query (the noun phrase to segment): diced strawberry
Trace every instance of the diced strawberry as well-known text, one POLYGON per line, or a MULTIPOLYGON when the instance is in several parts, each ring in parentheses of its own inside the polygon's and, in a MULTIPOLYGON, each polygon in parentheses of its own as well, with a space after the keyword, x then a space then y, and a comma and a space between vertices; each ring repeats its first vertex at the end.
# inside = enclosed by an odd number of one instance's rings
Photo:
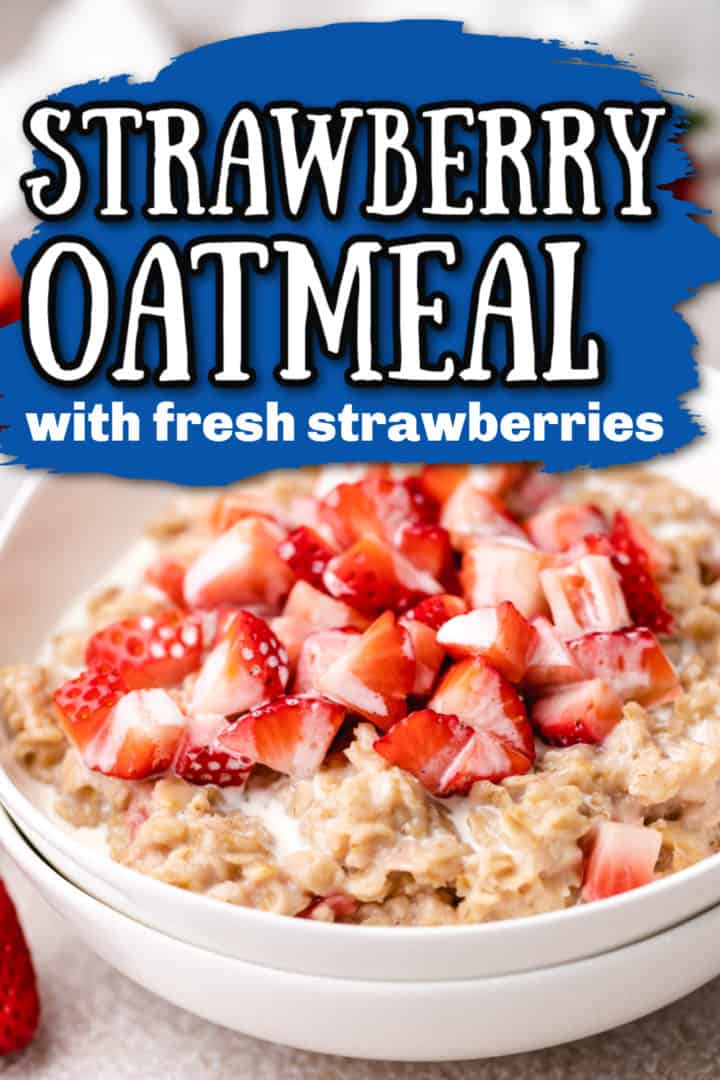
POLYGON ((479 608, 451 619, 439 629, 437 639, 450 655, 456 658, 475 655, 483 656, 494 667, 511 682, 519 682, 525 673, 530 657, 538 639, 538 633, 509 600, 496 606, 479 608))
POLYGON ((254 515, 245 517, 215 539, 190 566, 185 576, 184 593, 187 606, 194 608, 211 608, 226 603, 238 605, 264 605, 268 608, 277 610, 293 584, 295 574, 275 552, 284 535, 283 530, 267 519, 254 515))
POLYGON ((338 545, 342 548, 348 547, 361 537, 366 536, 383 537, 383 529, 370 496, 361 482, 340 483, 318 502, 318 515, 321 521, 329 527, 338 545))
POLYGON ((383 470, 371 469, 362 479, 353 483, 342 483, 330 491, 318 504, 319 519, 329 526, 339 546, 345 548, 368 535, 394 544, 401 529, 414 525, 435 523, 438 512, 437 505, 415 478, 395 479, 383 470))
POLYGON ((197 619, 172 611, 124 619, 109 625, 91 636, 86 647, 85 661, 89 668, 106 667, 119 673, 129 689, 177 686, 185 677, 200 666, 203 644, 200 624, 197 619))
POLYGON ((340 702, 350 710, 364 716, 384 730, 406 713, 406 699, 413 687, 415 676, 415 663, 412 645, 408 634, 389 610, 379 617, 346 652, 337 659, 319 679, 320 690, 329 697, 340 702))
POLYGON ((100 671, 86 670, 63 684, 55 691, 54 700, 60 724, 68 739, 81 751, 99 732, 113 708, 128 691, 128 686, 117 673, 107 670, 100 671))
POLYGON ((419 481, 424 490, 441 505, 445 503, 459 485, 467 478, 469 471, 469 465, 454 465, 439 464, 435 465, 425 465, 420 472, 419 481))
POLYGON ((649 569, 653 575, 661 577, 666 576, 672 568, 672 555, 666 546, 660 541, 637 519, 624 512, 618 511, 614 516, 612 524, 611 540, 617 551, 622 551, 628 541, 646 552, 649 562, 649 569))
POLYGON ((217 498, 210 509, 209 522, 212 531, 220 535, 245 518, 258 516, 273 522, 277 521, 275 515, 267 512, 259 495, 248 492, 234 492, 221 495, 217 498))
POLYGON ((470 478, 459 486, 444 505, 441 517, 441 525, 448 530, 454 546, 461 549, 474 540, 486 538, 502 538, 516 541, 524 546, 529 546, 526 534, 510 514, 505 505, 500 498, 477 487, 470 478))
MULTIPOLYGON (((627 605, 635 625, 645 626, 657 633, 672 633, 674 626, 674 621, 651 569, 653 556, 649 550, 638 541, 638 523, 634 522, 625 514, 618 512, 614 518, 610 536, 614 551, 613 564, 619 576, 627 605)), ((654 558, 659 558, 656 551, 654 558)))
POLYGON ((286 650, 264 620, 248 611, 239 611, 230 619, 219 642, 206 658, 193 689, 192 703, 193 713, 210 713, 228 716, 254 708, 283 693, 289 677, 288 655, 286 650))
POLYGON ((541 510, 528 519, 525 523, 527 534, 536 546, 548 552, 560 552, 568 550, 578 543, 588 534, 601 535, 608 531, 608 524, 604 514, 599 508, 591 504, 560 504, 541 510))
POLYGON ((673 700, 683 691, 670 661, 652 632, 643 628, 603 633, 591 633, 570 641, 568 645, 575 659, 587 678, 600 678, 609 684, 624 701, 633 700, 644 706, 655 706, 673 700))
POLYGON ((534 759, 534 739, 523 702, 514 688, 501 674, 480 657, 471 657, 452 666, 443 677, 428 706, 435 711, 458 716, 463 722, 480 731, 490 732, 502 741, 510 750, 514 750, 527 757, 530 762, 534 759))
POLYGON ((582 681, 585 676, 568 647, 547 618, 540 616, 531 622, 537 633, 535 645, 530 655, 527 668, 522 680, 523 689, 532 694, 551 687, 582 681))
POLYGON ((349 605, 316 589, 304 581, 299 581, 293 586, 283 611, 284 616, 304 624, 306 628, 306 635, 317 630, 351 627, 359 629, 366 629, 370 622, 369 618, 349 605))
POLYGON ((431 692, 445 658, 445 650, 438 644, 436 631, 432 627, 417 619, 404 616, 398 621, 407 631, 411 640, 415 662, 415 676, 411 692, 415 696, 426 696, 431 692))
POLYGON ((507 600, 511 601, 524 617, 529 620, 547 613, 547 606, 540 576, 547 559, 546 554, 534 549, 498 540, 480 540, 473 543, 464 551, 460 579, 465 598, 470 608, 492 606, 507 600))
POLYGON ((314 917, 314 913, 319 907, 324 906, 329 907, 336 919, 351 917, 358 910, 359 902, 356 898, 343 893, 336 893, 325 896, 317 896, 299 913, 294 917, 309 919, 314 917))
POLYGON ((652 882, 662 842, 661 835, 657 830, 644 825, 602 821, 594 827, 591 848, 585 864, 581 896, 586 901, 602 900, 652 882))
POLYGON ((287 563, 296 576, 321 589, 323 574, 326 566, 336 553, 313 528, 300 526, 290 532, 277 548, 277 553, 282 560, 287 563))
POLYGON ((429 597, 404 614, 403 619, 404 624, 411 620, 417 620, 437 631, 449 619, 467 611, 467 606, 462 598, 451 594, 445 593, 429 597))
POLYGON ((325 570, 323 581, 328 593, 367 614, 375 614, 387 609, 401 611, 405 610, 424 596, 441 592, 441 587, 432 576, 415 568, 410 562, 383 541, 368 535, 330 561, 325 570))
POLYGON ((622 717, 622 701, 612 687, 600 679, 591 679, 554 689, 533 702, 530 711, 532 723, 546 741, 554 745, 566 746, 578 743, 600 744, 622 717))
POLYGON ((185 604, 184 593, 184 581, 187 568, 185 564, 179 560, 169 556, 160 556, 146 568, 144 577, 147 582, 164 593, 168 600, 177 608, 184 608, 185 604))
POLYGON ((348 628, 317 631, 309 635, 305 640, 300 651, 293 687, 293 693, 318 692, 321 677, 338 658, 346 653, 360 635, 359 631, 348 628))
POLYGON ((401 528, 397 541, 399 550, 416 568, 429 574, 436 580, 446 585, 455 580, 455 556, 447 530, 436 524, 414 524, 401 528))
POLYGON ((262 764, 276 771, 299 778, 312 777, 321 764, 344 718, 345 710, 341 705, 321 697, 298 696, 278 698, 270 703, 243 716, 218 738, 220 746, 231 754, 262 764))
POLYGON ((441 714, 429 708, 410 714, 400 720, 383 736, 374 743, 375 750, 388 762, 412 774, 435 796, 467 793, 472 784, 480 780, 497 781, 514 772, 512 759, 501 742, 490 733, 478 732, 453 715, 441 714))
POLYGON ((252 769, 252 762, 231 756, 217 745, 217 736, 229 727, 226 716, 218 715, 199 715, 191 718, 187 729, 180 742, 173 765, 173 773, 189 782, 197 785, 242 786, 246 781, 252 769))
POLYGON ((564 637, 574 637, 589 631, 611 631, 629 626, 631 622, 619 578, 610 559, 603 555, 585 555, 566 567, 546 568, 540 575, 543 589, 550 607, 555 626, 564 637))
POLYGON ((559 495, 562 488, 562 482, 558 476, 533 469, 518 485, 507 494, 507 501, 510 511, 519 516, 524 517, 534 514, 544 505, 559 495))
POLYGON ((86 766, 105 775, 127 780, 139 780, 160 775, 170 769, 186 727, 186 718, 174 699, 164 689, 142 689, 129 692, 117 702, 94 739, 85 746, 82 756, 86 766))

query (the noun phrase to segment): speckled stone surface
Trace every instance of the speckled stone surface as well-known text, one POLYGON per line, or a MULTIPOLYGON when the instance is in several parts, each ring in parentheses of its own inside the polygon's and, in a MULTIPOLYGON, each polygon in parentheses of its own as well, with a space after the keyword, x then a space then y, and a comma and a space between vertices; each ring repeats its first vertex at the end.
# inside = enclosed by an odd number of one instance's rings
POLYGON ((43 1022, 34 1043, 23 1055, 0 1062, 0 1075, 10 1080, 227 1080, 504 1080, 712 1080, 720 1076, 720 978, 660 1013, 610 1033, 540 1052, 480 1062, 462 1062, 433 1065, 365 1062, 301 1052, 239 1035, 205 1022, 142 990, 88 951, 2 855, 0 865, 20 911, 35 958, 43 1002, 43 1022))

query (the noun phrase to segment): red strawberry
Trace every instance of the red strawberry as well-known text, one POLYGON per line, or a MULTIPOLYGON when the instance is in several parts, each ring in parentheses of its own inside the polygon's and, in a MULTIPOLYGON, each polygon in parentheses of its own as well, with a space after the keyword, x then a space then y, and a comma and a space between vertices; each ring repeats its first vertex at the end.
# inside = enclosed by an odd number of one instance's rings
POLYGON ((436 631, 448 620, 467 611, 467 604, 459 597, 446 593, 429 597, 404 614, 403 623, 413 620, 420 621, 436 631))
POLYGON ((338 658, 346 653, 360 635, 359 631, 348 628, 319 631, 311 634, 305 639, 300 652, 293 688, 294 693, 318 692, 321 677, 338 658))
MULTIPOLYGON (((489 732, 498 738, 511 750, 517 751, 531 762, 534 758, 534 740, 523 702, 511 684, 481 657, 471 657, 452 666, 443 677, 429 704, 430 708, 438 712, 456 716, 476 730, 489 732)), ((527 771, 522 768, 512 771, 527 771)))
POLYGON ((316 589, 307 582, 300 580, 293 586, 282 615, 275 617, 271 622, 271 627, 287 650, 292 668, 297 663, 303 644, 310 634, 323 630, 336 629, 348 627, 366 629, 371 620, 346 604, 316 589))
POLYGON ((538 640, 537 631, 518 611, 509 600, 499 605, 476 609, 466 614, 459 615, 445 623, 438 632, 438 643, 445 648, 450 655, 457 658, 474 655, 484 656, 486 660, 511 682, 519 682, 525 673, 532 652, 538 640))
POLYGON ((132 690, 123 696, 109 713, 105 722, 93 740, 85 745, 83 759, 88 768, 106 775, 128 780, 139 780, 162 774, 170 769, 186 727, 186 718, 175 701, 166 690, 160 689, 132 690))
POLYGON ((106 667, 121 674, 129 690, 155 687, 168 687, 179 684, 187 675, 199 667, 202 653, 202 635, 198 620, 173 611, 125 619, 111 624, 94 634, 88 641, 85 658, 88 668, 106 667))
POLYGON ((631 622, 619 578, 610 559, 603 555, 585 555, 566 567, 548 568, 541 572, 541 582, 551 610, 554 623, 560 633, 566 638, 580 635, 588 631, 611 631, 629 626, 631 622))
POLYGON ((338 544, 344 548, 367 536, 394 543, 401 529, 410 525, 435 523, 439 507, 414 477, 396 481, 386 471, 373 469, 362 479, 353 483, 342 483, 333 488, 318 504, 318 518, 330 528, 338 544))
POLYGON ((633 700, 644 706, 655 706, 673 700, 683 691, 671 663, 657 640, 650 630, 640 628, 606 633, 590 633, 567 643, 574 657, 586 677, 604 679, 624 701, 633 700))
POLYGON ((253 495, 248 492, 234 492, 221 495, 215 501, 210 509, 209 523, 212 531, 218 534, 225 532, 244 518, 258 516, 272 522, 276 522, 275 516, 265 510, 257 494, 253 495))
POLYGON ((529 537, 536 546, 548 552, 561 552, 570 549, 588 534, 601 535, 608 531, 608 524, 604 514, 599 508, 591 504, 554 505, 538 512, 524 523, 529 537))
POLYGON ((591 679, 552 690, 532 703, 530 713, 532 722, 545 741, 554 745, 565 746, 581 743, 600 744, 622 717, 622 702, 611 686, 599 679, 591 679))
POLYGON ((13 267, 0 269, 0 327, 19 321, 21 317, 21 282, 13 267))
POLYGON ((19 1052, 26 1048, 33 1038, 38 1026, 40 1014, 40 1005, 32 959, 27 944, 14 904, 7 891, 4 883, 0 880, 0 942, 1 946, 0 979, 0 1055, 7 1055, 19 1052))
POLYGON ((409 525, 401 528, 397 541, 399 550, 417 569, 427 572, 436 580, 445 583, 452 583, 455 577, 455 556, 447 530, 436 524, 423 524, 409 525))
POLYGON ((474 542, 464 550, 460 579, 466 601, 471 608, 491 606, 507 600, 511 601, 524 617, 529 620, 547 613, 547 604, 539 576, 549 557, 544 553, 526 546, 500 540, 481 540, 474 542))
POLYGON ((550 500, 558 496, 562 488, 562 481, 555 475, 546 473, 541 471, 533 470, 511 491, 507 495, 507 501, 510 511, 518 516, 523 517, 536 513, 540 508, 550 500))
POLYGON ((399 624, 389 610, 379 617, 319 678, 319 689, 329 697, 342 703, 348 710, 361 714, 384 730, 406 712, 406 698, 413 688, 415 673, 415 663, 411 641, 406 630, 399 624))
POLYGON ((586 901, 604 899, 650 883, 654 878, 654 872, 662 842, 660 833, 654 829, 643 825, 601 821, 593 830, 592 845, 585 864, 581 897, 586 901))
POLYGON ((290 532, 278 546, 277 553, 282 560, 287 563, 297 577, 308 582, 315 587, 322 588, 323 573, 328 563, 336 553, 313 528, 300 526, 290 532))
POLYGON ((187 568, 185 564, 178 560, 168 556, 161 556, 146 568, 145 575, 145 580, 163 593, 175 607, 181 608, 185 607, 184 592, 184 581, 187 568))
POLYGON ((227 624, 219 642, 205 660, 193 690, 192 707, 194 713, 208 713, 227 716, 254 708, 282 694, 289 678, 288 654, 266 622, 251 612, 241 610, 234 614, 227 624))
POLYGON ((510 514, 506 506, 499 497, 477 487, 471 478, 459 486, 444 505, 441 518, 441 525, 448 530, 454 546, 461 549, 474 539, 489 538, 508 538, 530 547, 523 529, 510 514))
POLYGON ((649 568, 652 574, 662 577, 668 574, 672 567, 672 555, 666 546, 652 535, 648 529, 639 521, 626 513, 619 511, 614 515, 612 524, 611 541, 617 551, 622 551, 628 540, 634 545, 645 550, 649 561, 649 568))
POLYGON ((415 662, 415 675, 411 693, 415 696, 426 696, 431 692, 446 655, 443 647, 438 644, 436 631, 432 627, 417 619, 404 616, 398 621, 406 630, 410 638, 415 662))
POLYGON ((652 554, 639 540, 638 523, 634 522, 626 515, 618 511, 614 518, 610 536, 614 551, 613 564, 619 576, 629 612, 636 625, 643 625, 657 633, 672 633, 674 626, 673 617, 666 605, 661 591, 656 582, 652 572, 652 554))
POLYGON ((243 518, 209 544, 190 566, 185 576, 184 591, 187 606, 193 608, 213 608, 222 604, 241 605, 262 605, 276 611, 292 586, 294 575, 289 567, 275 552, 284 535, 283 530, 269 520, 255 514, 243 518))
POLYGON ((230 753, 262 764, 276 771, 300 778, 310 778, 320 766, 344 718, 345 710, 341 705, 321 697, 298 696, 277 698, 269 704, 243 716, 218 738, 220 746, 230 753))
POLYGON ((430 708, 409 714, 400 720, 383 736, 375 742, 374 748, 386 761, 411 773, 434 795, 441 796, 467 793, 472 784, 480 780, 499 780, 515 771, 512 757, 500 741, 490 733, 476 731, 453 715, 441 714, 430 708))
POLYGON ((87 670, 63 684, 55 691, 54 700, 61 727, 70 741, 81 751, 99 732, 113 708, 128 691, 128 686, 116 672, 87 670))
POLYGON ((532 623, 537 635, 534 647, 530 655, 527 668, 522 680, 523 689, 533 694, 550 687, 581 681, 585 676, 570 650, 547 618, 539 615, 532 623))
POLYGON ((358 900, 353 897, 343 893, 337 893, 326 896, 317 896, 295 917, 302 918, 313 918, 316 910, 321 906, 327 906, 332 912, 335 918, 347 918, 355 914, 359 906, 358 900))
POLYGON ((243 786, 252 769, 252 762, 232 757, 217 745, 217 736, 230 725, 224 716, 193 716, 180 743, 173 766, 174 773, 192 784, 203 785, 214 784, 221 787, 228 786, 243 786))
POLYGON ((424 596, 442 591, 440 585, 428 574, 418 570, 406 559, 383 541, 368 535, 329 562, 324 573, 323 581, 328 593, 367 614, 375 614, 387 609, 402 611, 424 596))
POLYGON ((383 537, 383 530, 370 496, 361 482, 340 483, 328 492, 318 503, 318 516, 320 521, 329 527, 338 545, 342 548, 348 547, 361 537, 368 536, 383 537))
POLYGON ((469 472, 469 465, 448 465, 440 464, 424 466, 419 476, 419 481, 424 490, 440 505, 444 504, 454 491, 466 478, 469 472))

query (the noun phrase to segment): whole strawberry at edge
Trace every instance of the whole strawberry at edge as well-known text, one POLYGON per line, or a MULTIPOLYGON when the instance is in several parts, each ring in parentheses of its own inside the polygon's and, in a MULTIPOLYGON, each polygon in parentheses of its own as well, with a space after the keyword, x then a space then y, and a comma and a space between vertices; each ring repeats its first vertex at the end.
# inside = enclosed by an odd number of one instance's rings
POLYGON ((0 879, 0 1054, 5 1055, 23 1050, 31 1041, 37 1029, 40 1013, 40 1006, 32 960, 14 904, 3 883, 0 879))

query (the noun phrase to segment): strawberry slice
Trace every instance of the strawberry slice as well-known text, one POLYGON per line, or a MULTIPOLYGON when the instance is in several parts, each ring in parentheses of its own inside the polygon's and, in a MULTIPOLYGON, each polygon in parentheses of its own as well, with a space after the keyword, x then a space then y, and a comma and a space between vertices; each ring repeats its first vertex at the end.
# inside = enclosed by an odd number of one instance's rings
POLYGON ((682 688, 670 661, 652 631, 643 628, 605 633, 591 633, 570 641, 568 645, 576 661, 587 678, 599 678, 607 682, 624 701, 633 700, 646 707, 655 706, 671 701, 682 693, 682 688))
POLYGON ((585 555, 566 567, 546 568, 540 575, 543 588, 548 601, 556 628, 566 638, 578 636, 588 631, 612 631, 629 626, 631 622, 619 578, 610 559, 604 555, 585 555))
POLYGON ((415 677, 415 662, 412 645, 407 631, 397 622, 393 613, 388 611, 379 617, 344 654, 335 660, 319 679, 319 687, 322 693, 344 705, 349 710, 365 717, 382 729, 386 728, 406 713, 406 698, 413 688, 415 677))
POLYGON ((446 656, 444 648, 438 644, 436 631, 432 627, 417 619, 404 616, 398 621, 406 630, 410 638, 415 660, 415 676, 411 692, 415 696, 425 697, 431 692, 446 656))
POLYGON ((500 540, 481 540, 473 542, 464 552, 460 580, 465 598, 470 608, 492 606, 507 600, 511 601, 522 615, 529 620, 547 613, 547 604, 540 577, 548 557, 545 553, 531 548, 500 540))
POLYGON ((406 525, 400 529, 397 541, 399 550, 416 568, 429 574, 436 580, 446 585, 455 581, 455 556, 447 530, 436 524, 421 524, 406 525))
POLYGON ((245 517, 211 542, 187 570, 184 583, 185 604, 192 608, 212 608, 224 603, 236 605, 263 605, 276 611, 292 586, 294 575, 290 568, 276 553, 277 547, 284 537, 284 532, 275 523, 256 515, 245 517))
POLYGON ((238 786, 244 785, 252 769, 252 762, 231 756, 217 745, 217 736, 229 727, 226 716, 208 715, 200 715, 191 717, 188 727, 179 744, 173 766, 173 770, 176 775, 189 782, 197 785, 238 786))
POLYGON ((316 530, 306 526, 300 526, 290 532, 277 548, 277 554, 290 568, 297 577, 318 588, 322 588, 323 574, 328 563, 336 553, 325 541, 316 530))
POLYGON ((441 524, 449 533, 454 547, 461 549, 474 539, 489 538, 507 538, 529 547, 526 534, 509 512, 506 506, 499 497, 481 489, 470 478, 459 486, 444 505, 441 517, 441 524))
POLYGON ((294 693, 319 692, 321 677, 338 658, 344 655, 360 636, 360 632, 349 628, 318 631, 309 635, 305 640, 300 651, 293 687, 294 693))
POLYGON ((515 751, 531 762, 534 758, 534 739, 523 702, 511 684, 482 658, 478 656, 468 658, 452 666, 444 676, 428 705, 437 712, 458 716, 462 721, 477 730, 489 732, 501 740, 510 751, 515 751))
POLYGON ((227 716, 254 708, 283 693, 289 677, 288 654, 266 622, 258 616, 248 611, 241 610, 234 614, 227 623, 219 642, 206 658, 193 689, 192 708, 194 713, 209 713, 227 716))
POLYGON ((402 622, 406 623, 412 620, 420 621, 436 631, 448 620, 467 611, 467 606, 461 597, 445 593, 429 597, 404 614, 402 622))
POLYGON ((298 778, 311 778, 322 763, 331 744, 344 719, 345 711, 341 705, 321 697, 299 696, 278 698, 267 705, 243 716, 218 737, 219 745, 232 755, 260 763, 276 771, 298 778))
POLYGON ((163 774, 171 767, 186 727, 186 718, 174 699, 164 689, 143 689, 131 691, 123 696, 112 709, 95 737, 84 747, 83 760, 88 768, 106 775, 127 780, 139 780, 163 774))
POLYGON ((672 555, 666 546, 652 535, 650 531, 639 521, 625 512, 617 511, 613 518, 611 534, 611 541, 616 551, 620 552, 624 550, 626 543, 642 549, 646 552, 649 563, 649 570, 655 576, 663 577, 667 575, 672 568, 673 562, 672 555))
MULTIPOLYGON (((2 1022, 0 1026, 0 1055, 16 1054, 26 1048, 32 1040, 37 1029, 40 1015, 40 1004, 32 958, 13 902, 6 889, 4 882, 0 881, 0 926, 2 930, 2 950, 0 954, 0 999, 2 1003, 2 1022)), ((28 1077, 35 1071, 28 1060, 28 1069, 17 1069, 28 1077)), ((0 294, 0 325, 2 321, 2 298, 0 294)), ((12 1064, 8 1062, 10 1070, 16 1071, 12 1064)))
POLYGON ((550 687, 582 681, 585 675, 568 647, 546 617, 538 616, 532 623, 537 635, 522 682, 523 689, 532 694, 550 687))
POLYGON ((72 744, 81 751, 99 732, 111 711, 129 689, 124 680, 115 672, 107 670, 85 670, 59 687, 54 693, 54 702, 61 727, 72 744))
POLYGON ((185 607, 184 590, 184 582, 187 566, 179 560, 168 556, 160 556, 146 568, 144 577, 146 582, 161 591, 175 607, 181 609, 185 607))
POLYGON ((598 507, 591 504, 576 504, 551 506, 536 513, 525 522, 525 528, 530 539, 537 547, 549 552, 560 552, 568 550, 581 541, 586 534, 602 535, 608 531, 608 524, 604 514, 598 507))
POLYGON ((175 686, 200 666, 202 651, 202 639, 201 626, 197 620, 173 611, 124 619, 109 625, 91 636, 86 647, 85 661, 89 668, 108 668, 120 674, 129 689, 175 686))
POLYGON ((622 700, 609 684, 599 679, 590 679, 553 690, 532 702, 530 713, 532 722, 545 741, 557 746, 565 746, 581 743, 600 744, 622 717, 622 700))
POLYGON ((660 833, 655 829, 642 825, 617 822, 602 821, 594 827, 590 851, 585 864, 581 895, 583 900, 590 901, 605 899, 650 883, 654 880, 654 873, 662 842, 660 833))
POLYGON ((400 720, 383 736, 374 743, 374 749, 388 762, 412 774, 434 795, 442 797, 454 794, 466 794, 474 782, 481 780, 497 781, 514 772, 513 759, 501 742, 490 733, 478 732, 452 715, 442 714, 428 708, 408 715, 400 720))
POLYGON ((486 660, 511 682, 519 682, 525 673, 530 656, 538 640, 537 631, 518 611, 509 600, 497 606, 479 608, 451 619, 440 628, 437 637, 438 642, 452 657, 459 658, 475 655, 483 656, 486 660))
POLYGON ((329 562, 323 576, 323 582, 328 593, 367 614, 376 614, 388 608, 397 611, 405 610, 424 596, 441 592, 442 588, 432 576, 415 568, 410 562, 383 541, 367 535, 329 562))
MULTIPOLYGON (((613 564, 619 576, 627 605, 633 620, 636 624, 645 626, 657 633, 673 633, 674 619, 667 607, 664 598, 652 572, 653 557, 658 562, 658 554, 639 542, 639 524, 618 511, 614 517, 610 537, 613 548, 613 564)), ((650 536, 643 530, 644 536, 650 536)))

